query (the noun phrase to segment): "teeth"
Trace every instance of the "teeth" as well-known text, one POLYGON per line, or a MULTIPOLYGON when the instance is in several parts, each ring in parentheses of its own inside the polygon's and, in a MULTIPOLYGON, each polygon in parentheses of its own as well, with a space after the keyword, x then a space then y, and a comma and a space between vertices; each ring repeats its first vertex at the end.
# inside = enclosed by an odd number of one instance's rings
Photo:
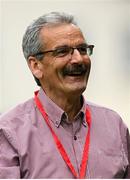
POLYGON ((72 73, 68 74, 68 75, 72 76, 81 75, 84 73, 80 72, 73 72, 75 73, 70 74, 72 73))
POLYGON ((75 74, 73 75, 79 74, 83 74, 81 73, 72 73, 72 75, 75 74))

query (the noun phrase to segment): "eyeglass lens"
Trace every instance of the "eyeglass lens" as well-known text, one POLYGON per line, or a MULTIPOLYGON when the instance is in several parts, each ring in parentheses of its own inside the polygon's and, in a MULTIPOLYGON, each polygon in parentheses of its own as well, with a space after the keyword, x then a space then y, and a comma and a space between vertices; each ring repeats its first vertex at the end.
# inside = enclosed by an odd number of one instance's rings
POLYGON ((85 44, 81 45, 80 45, 76 47, 68 47, 70 46, 63 47, 56 49, 52 52, 53 54, 53 56, 58 57, 63 57, 69 54, 73 54, 75 49, 77 49, 81 55, 87 55, 85 54, 90 55, 91 55, 93 50, 93 47, 95 47, 91 45, 89 46, 88 46, 85 44))

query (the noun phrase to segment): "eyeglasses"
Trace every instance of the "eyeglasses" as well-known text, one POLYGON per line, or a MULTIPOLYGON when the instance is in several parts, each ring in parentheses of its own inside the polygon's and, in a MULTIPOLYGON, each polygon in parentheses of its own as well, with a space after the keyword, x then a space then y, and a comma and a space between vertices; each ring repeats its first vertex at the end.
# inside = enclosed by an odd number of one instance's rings
POLYGON ((33 55, 33 56, 44 55, 44 54, 52 52, 52 56, 56 57, 57 58, 66 57, 67 55, 71 55, 73 54, 75 49, 77 49, 81 55, 86 55, 91 56, 93 52, 94 45, 88 45, 84 43, 85 44, 81 44, 75 47, 64 46, 56 48, 57 49, 45 51, 41 52, 39 52, 33 55))

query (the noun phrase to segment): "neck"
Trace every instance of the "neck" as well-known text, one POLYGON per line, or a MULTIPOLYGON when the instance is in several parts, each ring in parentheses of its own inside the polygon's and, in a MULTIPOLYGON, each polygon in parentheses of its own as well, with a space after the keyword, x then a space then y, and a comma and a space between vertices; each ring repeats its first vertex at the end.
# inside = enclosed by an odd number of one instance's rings
POLYGON ((74 118, 81 108, 81 96, 72 98, 72 96, 69 98, 63 98, 65 99, 61 98, 62 99, 58 102, 57 102, 59 106, 60 107, 67 113, 69 121, 73 121, 74 119, 74 118))
POLYGON ((57 97, 55 93, 55 95, 50 93, 47 93, 45 90, 46 95, 56 104, 67 113, 69 121, 73 121, 74 118, 81 108, 82 105, 81 100, 81 95, 72 95, 72 94, 68 96, 64 95, 58 95, 57 97))

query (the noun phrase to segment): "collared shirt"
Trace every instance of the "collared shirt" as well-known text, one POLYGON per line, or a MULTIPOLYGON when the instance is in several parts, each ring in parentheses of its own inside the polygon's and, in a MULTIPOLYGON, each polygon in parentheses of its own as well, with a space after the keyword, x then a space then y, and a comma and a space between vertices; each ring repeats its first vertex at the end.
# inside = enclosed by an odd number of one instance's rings
MULTIPOLYGON (((88 126, 85 119, 85 110, 88 105, 91 113, 92 122, 90 132, 90 147, 89 151, 88 164, 86 172, 86 178, 130 178, 130 159, 130 140, 128 130, 117 113, 109 109, 86 102, 83 98, 83 106, 71 124, 69 121, 67 115, 67 114, 50 99, 46 95, 42 89, 39 90, 38 96, 47 113, 52 127, 55 132, 62 143, 76 171, 79 173, 80 166, 86 135, 88 130, 88 126)), ((51 133, 45 121, 36 106, 33 98, 19 105, 0 117, 0 178, 71 178, 75 178, 62 158, 56 146, 51 133)))

